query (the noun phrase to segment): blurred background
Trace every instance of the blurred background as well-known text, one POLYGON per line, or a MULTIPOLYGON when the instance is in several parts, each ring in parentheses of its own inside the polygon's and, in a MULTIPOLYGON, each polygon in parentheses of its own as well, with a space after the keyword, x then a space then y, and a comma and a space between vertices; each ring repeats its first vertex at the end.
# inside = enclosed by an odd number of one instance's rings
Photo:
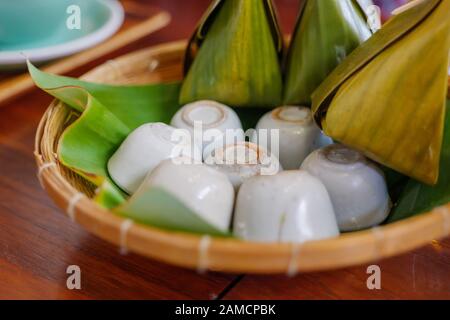
MULTIPOLYGON (((38 0, 24 0, 18 1, 0 0, 0 106, 33 89, 33 84, 25 73, 25 62, 27 58, 39 66, 48 67, 45 71, 60 74, 76 76, 98 64, 126 53, 164 42, 189 38, 201 16, 212 0, 38 0)), ((288 35, 293 31, 302 0, 273 0, 279 13, 279 20, 283 32, 288 35)), ((389 16, 391 11, 401 5, 405 4, 408 0, 373 0, 375 4, 381 6, 384 22, 389 16)), ((365 3, 372 0, 353 0, 365 3)))
MULTIPOLYGON (((6 71, 6 54, 12 57, 13 52, 23 54, 15 58, 23 60, 25 55, 35 62, 42 62, 55 59, 74 54, 106 41, 116 33, 135 26, 161 11, 166 11, 173 17, 170 25, 153 38, 149 45, 162 39, 166 40, 184 39, 190 36, 197 22, 212 0, 119 0, 124 10, 117 4, 117 0, 28 0, 16 1, 0 0, 0 70, 6 71), (62 45, 71 48, 62 50, 62 45), (33 15, 33 19, 28 18, 33 15)), ((293 31, 301 0, 274 0, 280 16, 280 23, 284 33, 288 34, 293 31)), ((404 4, 408 0, 374 0, 382 9, 384 21, 388 18, 391 11, 400 5, 404 4)), ((13 65, 14 59, 10 59, 10 64, 13 65)), ((366 2, 371 0, 353 0, 366 2)))
MULTIPOLYGON (((203 13, 211 2, 211 0, 122 0, 123 5, 131 11, 138 15, 145 13, 145 9, 140 10, 139 7, 154 6, 168 11, 172 16, 172 21, 170 26, 156 35, 154 39, 170 37, 172 39, 185 39, 189 37, 203 13)), ((291 33, 294 27, 301 1, 303 0, 273 0, 279 13, 280 22, 283 32, 287 34, 291 33)), ((381 7, 384 21, 388 19, 392 10, 408 2, 408 0, 373 0, 375 4, 381 7)))
MULTIPOLYGON (((196 22, 211 1, 209 0, 150 0, 145 2, 151 3, 170 12, 173 16, 174 22, 183 25, 192 27, 185 30, 179 30, 180 34, 185 35, 185 37, 189 36, 196 22)), ((280 14, 280 23, 284 33, 291 33, 294 27, 295 21, 297 17, 300 4, 303 0, 273 0, 280 14)), ((378 5, 382 10, 383 21, 388 19, 392 10, 408 2, 408 0, 373 0, 374 4, 378 5)), ((137 2, 134 0, 122 0, 124 4, 133 2, 137 2)))

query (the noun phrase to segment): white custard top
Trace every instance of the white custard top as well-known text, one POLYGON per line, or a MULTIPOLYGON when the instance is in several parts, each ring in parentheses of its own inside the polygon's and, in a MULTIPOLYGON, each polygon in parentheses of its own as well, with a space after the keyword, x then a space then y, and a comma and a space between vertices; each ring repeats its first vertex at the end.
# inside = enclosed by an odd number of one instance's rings
POLYGON ((312 118, 310 109, 305 107, 289 106, 283 106, 285 107, 280 107, 276 109, 272 112, 272 116, 274 120, 289 122, 294 123, 307 125, 311 123, 313 119, 312 118))
POLYGON ((211 101, 201 101, 186 107, 183 113, 182 117, 184 122, 193 127, 196 122, 201 122, 204 126, 208 128, 212 128, 217 127, 225 121, 227 117, 227 111, 218 103, 211 101))
POLYGON ((357 151, 338 144, 335 144, 324 149, 324 157, 331 162, 338 164, 348 165, 357 163, 361 162, 365 162, 365 158, 361 153, 357 151))

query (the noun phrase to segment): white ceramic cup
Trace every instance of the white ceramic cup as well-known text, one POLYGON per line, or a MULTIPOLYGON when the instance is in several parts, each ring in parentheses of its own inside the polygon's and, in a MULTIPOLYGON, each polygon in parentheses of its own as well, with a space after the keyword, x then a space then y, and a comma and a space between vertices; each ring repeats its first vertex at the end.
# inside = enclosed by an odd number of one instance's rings
POLYGON ((222 146, 213 151, 205 160, 205 163, 215 169, 222 172, 228 176, 236 191, 238 191, 243 182, 251 177, 259 175, 274 175, 283 170, 277 158, 269 153, 261 147, 249 142, 239 142, 235 144, 222 146))
POLYGON ((256 143, 263 146, 279 158, 280 162, 285 170, 291 170, 298 169, 304 160, 317 146, 321 146, 324 141, 322 139, 322 133, 314 121, 310 109, 305 107, 289 106, 282 106, 263 116, 257 124, 256 131, 252 138, 252 142, 256 143), (279 138, 270 135, 276 133, 272 130, 279 130, 279 138))
POLYGON ((146 124, 138 128, 130 134, 111 158, 108 163, 108 170, 111 177, 116 184, 129 194, 133 194, 144 180, 148 173, 161 163, 164 160, 177 158, 182 156, 197 162, 201 162, 201 154, 197 147, 191 144, 190 136, 185 133, 167 125, 162 123, 156 123, 152 124, 146 124))
POLYGON ((236 204, 234 223, 233 229, 236 236, 242 239, 259 242, 284 242, 301 243, 309 241, 335 237, 339 235, 339 232, 332 204, 325 186, 319 180, 305 171, 285 171, 273 176, 258 176, 248 179, 240 188, 236 204))
POLYGON ((176 128, 185 129, 190 132, 195 143, 202 146, 202 152, 204 159, 215 149, 223 145, 245 140, 245 136, 240 119, 234 110, 227 106, 214 101, 204 100, 185 105, 176 113, 170 124, 176 128))
POLYGON ((318 178, 324 183, 331 197, 338 222, 341 231, 355 231, 375 226, 383 222, 387 217, 391 208, 391 203, 384 175, 379 168, 360 153, 343 145, 335 144, 313 152, 303 163, 302 168, 318 178))
POLYGON ((159 187, 175 196, 189 208, 210 224, 222 231, 228 231, 230 227, 235 195, 233 187, 226 176, 222 173, 202 164, 195 165, 181 164, 177 164, 171 160, 164 160, 157 168, 152 171, 141 186, 141 188, 159 187))

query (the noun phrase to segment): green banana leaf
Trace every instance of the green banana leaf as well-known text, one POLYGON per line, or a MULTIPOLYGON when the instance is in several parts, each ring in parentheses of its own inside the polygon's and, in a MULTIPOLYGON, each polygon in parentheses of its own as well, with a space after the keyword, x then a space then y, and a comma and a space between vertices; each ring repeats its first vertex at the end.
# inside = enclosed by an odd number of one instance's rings
POLYGON ((311 105, 311 95, 323 81, 351 52, 372 35, 371 31, 366 21, 366 17, 360 5, 354 0, 327 0, 323 1, 313 0, 305 0, 302 5, 296 28, 290 47, 287 60, 284 94, 284 103, 290 105, 311 105))
MULTIPOLYGON (((210 5, 202 17, 197 28, 191 38, 188 45, 185 56, 184 69, 184 73, 186 76, 197 54, 205 38, 224 2, 224 0, 212 0, 210 5)), ((277 14, 271 0, 262 0, 268 13, 269 19, 268 21, 273 38, 276 45, 278 54, 281 57, 283 50, 283 36, 278 24, 277 14)))
POLYGON ((188 47, 185 65, 186 75, 181 91, 180 102, 184 104, 199 100, 208 99, 217 101, 235 107, 262 107, 271 108, 280 104, 282 99, 282 75, 280 62, 282 47, 282 41, 271 0, 215 0, 205 14, 188 47))
POLYGON ((94 201, 101 206, 106 209, 112 209, 117 207, 122 204, 126 201, 127 197, 112 180, 107 176, 97 190, 95 196, 94 201))
POLYGON ((401 220, 419 214, 429 211, 439 206, 450 203, 450 100, 447 100, 447 108, 445 122, 445 129, 443 145, 441 156, 441 167, 439 180, 437 186, 431 186, 424 184, 412 179, 408 182, 395 208, 387 221, 389 223, 401 220))
POLYGON ((431 185, 436 184, 439 176, 439 165, 444 127, 445 107, 448 75, 447 70, 450 46, 450 0, 428 0, 419 3, 414 7, 394 17, 369 39, 359 47, 341 64, 332 73, 314 93, 312 109, 317 122, 330 137, 362 152, 375 161, 415 179, 431 185))
POLYGON ((95 200, 100 205, 108 209, 118 208, 114 212, 141 222, 168 229, 224 236, 229 236, 211 226, 173 196, 161 190, 146 190, 142 196, 138 195, 128 200, 128 196, 113 183, 107 171, 107 162, 127 136, 140 125, 151 122, 164 122, 168 123, 179 108, 178 99, 180 84, 176 83, 139 86, 115 86, 91 83, 65 77, 44 73, 28 62, 29 72, 36 85, 51 95, 60 100, 78 112, 80 116, 68 126, 61 136, 58 145, 57 151, 59 162, 98 187, 95 200))
POLYGON ((70 125, 61 137, 58 146, 58 157, 60 162, 100 188, 96 199, 102 206, 110 208, 119 204, 125 200, 125 194, 110 180, 106 167, 107 162, 129 133, 144 123, 159 121, 164 121, 168 122, 179 107, 177 101, 179 90, 179 83, 162 85, 125 87, 105 85, 86 82, 75 79, 48 74, 41 71, 28 62, 29 72, 37 86, 82 114, 79 119, 70 125))
POLYGON ((406 185, 410 179, 410 178, 395 171, 385 166, 379 165, 381 169, 384 173, 388 190, 391 200, 394 205, 398 202, 406 185))
MULTIPOLYGON (((29 63, 28 65, 29 71, 36 85, 45 91, 56 88, 67 87, 75 87, 82 88, 93 96, 129 128, 134 129, 145 123, 159 119, 160 121, 169 122, 172 116, 179 108, 178 100, 180 84, 176 83, 132 86, 107 85, 88 82, 68 77, 52 75, 41 71, 29 63)), ((86 101, 78 98, 87 96, 85 93, 79 94, 78 89, 75 92, 70 94, 65 91, 64 96, 57 93, 54 96, 76 110, 82 112, 86 105, 82 103, 86 101)))
POLYGON ((86 98, 85 109, 78 120, 71 124, 63 133, 59 142, 57 151, 59 161, 65 166, 76 172, 97 186, 101 187, 100 196, 97 200, 100 203, 107 206, 119 204, 125 200, 125 196, 113 183, 110 179, 106 167, 106 162, 112 155, 118 146, 127 136, 131 132, 129 127, 128 127, 85 90, 78 87, 62 87, 64 88, 46 90, 54 96, 58 96, 64 99, 65 95, 78 94, 86 98))
POLYGON ((160 228, 176 231, 181 231, 199 234, 207 234, 222 237, 231 237, 229 233, 223 232, 214 227, 201 218, 195 213, 189 209, 181 202, 175 198, 169 193, 162 189, 158 188, 151 188, 140 191, 132 196, 126 203, 113 210, 117 214, 130 218, 138 222, 160 228))

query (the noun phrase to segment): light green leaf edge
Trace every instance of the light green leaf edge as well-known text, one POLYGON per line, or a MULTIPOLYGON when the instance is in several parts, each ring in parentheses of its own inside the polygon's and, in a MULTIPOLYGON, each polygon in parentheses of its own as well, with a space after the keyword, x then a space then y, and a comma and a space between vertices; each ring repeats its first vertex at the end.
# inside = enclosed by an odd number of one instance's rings
POLYGON ((197 234, 207 234, 219 237, 231 237, 231 234, 221 231, 207 222, 194 212, 188 208, 180 201, 168 192, 160 188, 148 188, 137 193, 130 198, 127 202, 112 211, 118 214, 144 224, 151 225, 155 227, 175 231, 191 232, 197 234))

